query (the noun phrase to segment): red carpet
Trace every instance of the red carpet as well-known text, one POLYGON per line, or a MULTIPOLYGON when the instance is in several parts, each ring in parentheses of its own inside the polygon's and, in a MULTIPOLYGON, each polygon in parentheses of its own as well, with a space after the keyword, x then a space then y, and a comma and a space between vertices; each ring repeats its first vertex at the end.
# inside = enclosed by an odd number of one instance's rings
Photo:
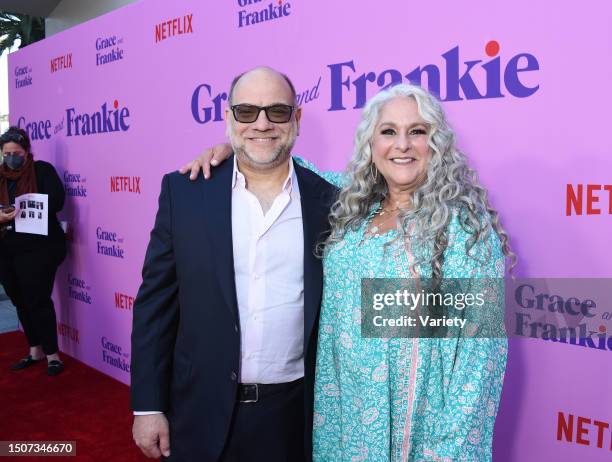
POLYGON ((17 460, 23 462, 32 460, 94 462, 111 461, 116 462, 133 461, 140 462, 150 460, 143 456, 133 442, 131 433, 132 417, 129 405, 129 387, 63 354, 65 371, 57 377, 47 377, 46 372, 46 361, 17 372, 10 371, 10 366, 25 355, 27 344, 23 332, 0 333, 0 441, 21 440, 76 441, 76 456, 36 457, 0 457, 0 461, 17 460))

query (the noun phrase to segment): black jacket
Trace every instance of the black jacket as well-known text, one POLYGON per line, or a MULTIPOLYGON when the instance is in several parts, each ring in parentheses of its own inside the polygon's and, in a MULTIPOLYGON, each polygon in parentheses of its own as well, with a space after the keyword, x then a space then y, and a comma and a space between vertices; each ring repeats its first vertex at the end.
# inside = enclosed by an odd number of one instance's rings
MULTIPOLYGON (((229 159, 216 169, 209 180, 190 181, 186 175, 168 174, 163 178, 156 219, 145 258, 142 281, 133 310, 131 373, 131 407, 137 411, 164 410, 170 423, 171 461, 217 461, 226 442, 236 398, 240 363, 240 332, 234 275, 231 214, 231 186, 233 162, 229 159)), ((305 367, 305 448, 310 461, 315 360, 320 305, 322 293, 322 263, 314 254, 315 244, 328 229, 328 212, 337 192, 336 188, 310 171, 294 163, 300 191, 304 234, 304 345, 305 367)))

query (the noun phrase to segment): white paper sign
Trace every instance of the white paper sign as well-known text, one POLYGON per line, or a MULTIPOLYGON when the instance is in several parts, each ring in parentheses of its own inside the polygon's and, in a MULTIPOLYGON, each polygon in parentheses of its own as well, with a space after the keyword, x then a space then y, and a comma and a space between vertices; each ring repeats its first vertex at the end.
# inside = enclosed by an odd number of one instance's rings
POLYGON ((15 219, 15 232, 44 235, 48 235, 48 194, 30 194, 25 194, 15 198, 15 205, 17 212, 15 219))

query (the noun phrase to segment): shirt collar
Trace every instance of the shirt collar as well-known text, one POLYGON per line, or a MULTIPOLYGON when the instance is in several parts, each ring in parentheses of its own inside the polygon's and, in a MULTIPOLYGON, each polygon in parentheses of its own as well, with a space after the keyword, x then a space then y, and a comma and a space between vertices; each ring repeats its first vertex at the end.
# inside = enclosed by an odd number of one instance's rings
MULTIPOLYGON (((246 180, 243 174, 238 170, 236 155, 233 155, 233 167, 232 184, 231 186, 233 190, 237 185, 243 188, 246 188, 246 180)), ((296 180, 293 163, 292 156, 289 159, 289 170, 288 175, 283 184, 281 191, 286 191, 291 194, 293 185, 296 180)))

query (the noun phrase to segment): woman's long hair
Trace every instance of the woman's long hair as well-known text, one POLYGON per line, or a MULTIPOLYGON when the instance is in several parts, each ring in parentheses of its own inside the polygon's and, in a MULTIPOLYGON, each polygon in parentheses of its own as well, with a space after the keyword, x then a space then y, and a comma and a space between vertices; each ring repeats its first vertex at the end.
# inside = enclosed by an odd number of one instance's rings
MULTIPOLYGON (((431 153, 425 181, 412 193, 412 208, 398 215, 400 236, 426 245, 431 250, 427 252, 434 280, 443 278, 442 269, 445 251, 448 246, 448 227, 454 212, 458 212, 461 225, 470 235, 466 247, 466 254, 478 243, 486 242, 492 227, 499 237, 504 255, 512 260, 510 270, 516 265, 516 257, 510 248, 508 236, 501 224, 497 211, 490 207, 486 190, 479 184, 476 172, 468 166, 464 154, 455 147, 455 134, 447 123, 443 109, 436 98, 420 87, 407 84, 401 84, 380 92, 366 103, 355 137, 354 154, 347 167, 348 179, 330 213, 331 232, 324 244, 324 250, 343 239, 347 229, 356 229, 367 219, 373 207, 388 194, 388 187, 382 175, 373 175, 371 144, 381 109, 386 102, 397 97, 413 98, 417 104, 419 113, 429 126, 428 143, 431 153)), ((416 260, 413 267, 424 262, 416 260)))

